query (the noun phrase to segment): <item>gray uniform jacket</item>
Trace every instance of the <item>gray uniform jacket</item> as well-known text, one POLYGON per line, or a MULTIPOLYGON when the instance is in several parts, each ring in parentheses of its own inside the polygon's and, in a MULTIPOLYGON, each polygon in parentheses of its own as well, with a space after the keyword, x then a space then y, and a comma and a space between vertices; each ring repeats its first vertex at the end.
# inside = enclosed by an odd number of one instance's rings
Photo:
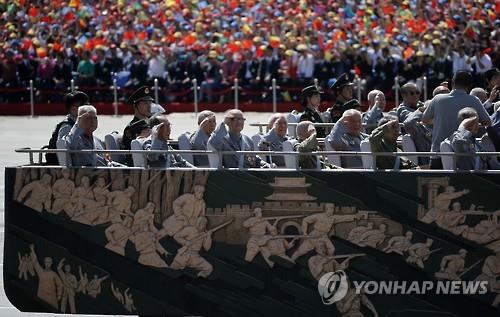
MULTIPOLYGON (((193 167, 193 165, 183 159, 181 155, 177 154, 169 154, 169 162, 167 162, 167 154, 160 154, 152 153, 147 155, 148 164, 153 167, 169 167, 167 164, 170 163, 170 167, 189 167, 193 167)), ((155 138, 154 139, 150 136, 144 141, 143 146, 143 150, 173 150, 173 149, 168 142, 155 138)))
MULTIPOLYGON (((396 112, 399 122, 402 123, 406 120, 409 115, 415 111, 415 109, 408 106, 404 104, 401 104, 396 108, 396 112)), ((419 106, 418 104, 417 107, 419 106)))
MULTIPOLYGON (((83 130, 78 126, 78 123, 75 123, 68 134, 64 137, 70 150, 104 150, 102 143, 98 138, 94 137, 90 138, 83 134, 83 130)), ((107 161, 100 155, 96 153, 84 153, 80 154, 71 154, 72 166, 108 166, 107 161)))
MULTIPOLYGON (((327 140, 335 151, 361 151, 360 146, 361 141, 362 141, 368 137, 368 134, 362 133, 358 136, 354 136, 347 133, 345 125, 340 119, 329 134, 327 140)), ((357 156, 341 156, 341 164, 343 168, 362 168, 362 162, 361 157, 357 156)))
MULTIPOLYGON (((226 127, 225 123, 223 121, 210 137, 208 143, 217 151, 253 151, 253 141, 247 136, 242 134, 239 136, 231 136, 226 127)), ((247 168, 264 167, 268 165, 267 163, 262 160, 259 156, 253 155, 246 155, 242 156, 236 155, 223 155, 223 159, 222 163, 224 168, 235 168, 242 167, 247 168)))
MULTIPOLYGON (((274 128, 272 128, 265 136, 264 134, 262 141, 258 145, 259 150, 264 151, 275 151, 279 152, 283 151, 283 142, 287 140, 287 137, 282 138, 278 136, 274 128)), ((284 157, 280 155, 273 155, 272 158, 272 163, 275 163, 279 167, 285 167, 284 157)))
MULTIPOLYGON (((459 126, 459 129, 451 135, 449 139, 454 152, 457 153, 463 153, 474 154, 482 150, 481 145, 476 140, 471 132, 459 126)), ((456 165, 458 170, 471 170, 500 169, 500 163, 494 158, 474 156, 458 156, 456 159, 456 165)))
POLYGON ((365 131, 369 133, 376 128, 379 121, 383 118, 383 113, 382 111, 379 107, 375 106, 371 106, 373 107, 363 114, 362 118, 362 122, 366 125, 365 130, 365 131))
MULTIPOLYGON (((190 139, 191 149, 194 150, 207 150, 207 144, 209 139, 209 135, 201 129, 198 129, 195 133, 191 135, 190 139)), ((193 154, 194 165, 198 167, 208 167, 209 165, 209 161, 207 155, 195 155, 193 154)))
MULTIPOLYGON (((429 152, 431 148, 432 140, 432 126, 423 125, 422 121, 423 113, 418 109, 409 115, 404 122, 404 128, 406 132, 410 134, 415 144, 416 150, 420 152, 429 152)), ((419 157, 419 165, 426 164, 429 162, 429 157, 419 157)))

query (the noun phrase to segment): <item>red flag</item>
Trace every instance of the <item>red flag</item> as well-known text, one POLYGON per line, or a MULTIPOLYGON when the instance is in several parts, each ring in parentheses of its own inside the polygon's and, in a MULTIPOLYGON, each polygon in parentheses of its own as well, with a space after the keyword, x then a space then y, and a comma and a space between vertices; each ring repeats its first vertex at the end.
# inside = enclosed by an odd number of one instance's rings
POLYGON ((28 11, 28 15, 31 17, 37 17, 39 13, 39 12, 38 8, 32 6, 28 11))
POLYGON ((452 29, 456 27, 456 23, 451 19, 447 19, 446 22, 449 29, 452 29))
POLYGON ((74 20, 75 19, 75 15, 74 12, 70 11, 64 15, 64 20, 68 22, 70 22, 74 20))
POLYGON ((359 76, 361 73, 361 71, 357 65, 354 65, 354 73, 359 76))

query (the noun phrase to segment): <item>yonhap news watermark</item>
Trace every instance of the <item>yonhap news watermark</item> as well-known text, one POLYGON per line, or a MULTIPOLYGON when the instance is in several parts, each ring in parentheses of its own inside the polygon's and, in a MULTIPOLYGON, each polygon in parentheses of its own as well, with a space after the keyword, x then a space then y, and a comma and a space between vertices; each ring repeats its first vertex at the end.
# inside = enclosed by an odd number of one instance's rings
POLYGON ((324 304, 330 305, 343 299, 351 288, 358 294, 372 295, 376 294, 391 295, 423 295, 427 294, 446 295, 473 295, 478 294, 480 295, 488 293, 488 281, 463 281, 459 280, 419 281, 402 281, 398 280, 384 281, 353 281, 349 282, 346 273, 341 270, 333 272, 330 272, 323 275, 318 282, 318 290, 324 304))

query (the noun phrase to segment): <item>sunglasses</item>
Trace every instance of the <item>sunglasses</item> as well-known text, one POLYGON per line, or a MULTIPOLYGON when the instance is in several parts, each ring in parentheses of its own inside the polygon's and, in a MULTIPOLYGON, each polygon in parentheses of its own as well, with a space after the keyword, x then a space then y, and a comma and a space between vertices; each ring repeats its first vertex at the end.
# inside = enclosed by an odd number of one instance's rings
POLYGON ((230 120, 237 121, 246 121, 246 119, 244 118, 238 118, 232 117, 234 118, 230 118, 230 120))
POLYGON ((406 93, 409 95, 420 95, 420 91, 410 91, 406 93))

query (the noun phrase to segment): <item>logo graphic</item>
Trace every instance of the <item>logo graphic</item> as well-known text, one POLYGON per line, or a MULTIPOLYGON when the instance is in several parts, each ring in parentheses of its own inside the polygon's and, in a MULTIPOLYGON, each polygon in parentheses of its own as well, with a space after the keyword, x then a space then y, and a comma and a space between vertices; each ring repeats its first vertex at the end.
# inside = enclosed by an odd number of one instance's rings
POLYGON ((330 305, 342 299, 346 296, 348 289, 347 275, 343 270, 339 270, 334 272, 329 272, 323 275, 320 279, 318 283, 318 290, 324 304, 326 305, 330 305))

